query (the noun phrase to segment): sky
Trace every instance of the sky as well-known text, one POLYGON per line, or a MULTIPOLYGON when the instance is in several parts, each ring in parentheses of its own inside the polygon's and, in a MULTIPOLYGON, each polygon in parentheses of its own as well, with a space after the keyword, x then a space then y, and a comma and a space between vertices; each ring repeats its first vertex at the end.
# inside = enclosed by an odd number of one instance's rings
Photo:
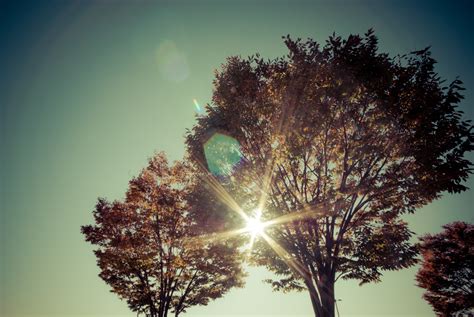
MULTIPOLYGON (((468 1, 310 1, 113 1, 1 1, 0 6, 0 173, 0 317, 39 316, 135 316, 97 275, 99 271, 91 247, 80 234, 80 226, 92 223, 92 211, 98 196, 112 200, 123 198, 129 180, 145 166, 148 158, 158 151, 165 151, 172 161, 184 157, 184 132, 193 126, 198 104, 203 105, 211 101, 213 73, 231 55, 247 56, 258 52, 264 57, 273 58, 286 53, 281 36, 308 37, 323 42, 334 32, 343 36, 365 32, 373 26, 380 41, 380 50, 392 55, 405 53, 431 45, 439 74, 449 82, 459 76, 467 88, 461 107, 467 119, 474 119, 474 42, 470 36, 474 27, 474 5, 468 1)), ((430 306, 421 298, 422 290, 415 286, 416 267, 400 271, 385 273, 380 283, 359 287, 356 281, 337 282, 336 295, 341 316, 434 316, 430 306)), ((235 290, 206 306, 190 308, 185 317, 218 316, 313 316, 308 293, 274 293, 262 280, 271 276, 264 268, 250 268, 245 288, 235 290)), ((418 234, 439 232, 443 224, 458 220, 473 222, 474 193, 470 190, 461 194, 447 195, 407 217, 411 229, 418 234)), ((466 184, 473 187, 473 177, 466 184)))

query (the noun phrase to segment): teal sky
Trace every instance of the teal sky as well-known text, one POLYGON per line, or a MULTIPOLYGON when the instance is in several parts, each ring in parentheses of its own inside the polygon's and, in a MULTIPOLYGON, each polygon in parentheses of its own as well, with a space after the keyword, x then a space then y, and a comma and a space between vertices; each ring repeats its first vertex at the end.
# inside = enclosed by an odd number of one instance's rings
MULTIPOLYGON (((16 1, 0 3, 0 122, 1 126, 0 314, 5 317, 30 316, 135 316, 100 279, 91 246, 85 243, 80 232, 80 225, 92 223, 92 210, 98 196, 114 199, 122 199, 129 180, 140 170, 155 151, 165 151, 171 159, 180 159, 184 152, 184 133, 195 121, 196 108, 193 99, 202 105, 211 100, 213 72, 230 55, 246 56, 258 52, 265 57, 274 57, 287 53, 280 36, 311 37, 323 42, 333 32, 346 36, 351 33, 363 33, 372 26, 379 37, 381 50, 391 54, 404 53, 431 45, 439 74, 450 81, 459 75, 467 89, 462 107, 466 118, 473 119, 474 81, 473 2, 399 1, 178 1, 102 1, 16 1)), ((359 287, 356 282, 338 282, 336 290, 341 316, 433 316, 431 309, 421 298, 422 290, 414 286, 415 268, 385 274, 381 283, 359 287)), ((192 308, 185 316, 313 316, 307 293, 274 294, 268 285, 260 282, 271 274, 262 269, 251 268, 246 288, 234 291, 205 307, 192 308)), ((441 225, 456 220, 474 221, 472 190, 459 195, 446 196, 407 218, 412 229, 419 234, 440 231, 441 225)), ((467 185, 473 187, 472 177, 467 185)))

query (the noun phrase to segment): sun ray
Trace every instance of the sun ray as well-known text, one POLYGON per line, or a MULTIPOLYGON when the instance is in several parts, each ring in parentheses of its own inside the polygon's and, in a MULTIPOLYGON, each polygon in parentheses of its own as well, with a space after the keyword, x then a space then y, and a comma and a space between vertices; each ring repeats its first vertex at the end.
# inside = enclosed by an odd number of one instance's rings
POLYGON ((215 193, 217 198, 220 200, 230 208, 237 213, 238 213, 246 222, 249 218, 239 205, 225 189, 219 182, 212 173, 209 172, 202 162, 196 160, 201 171, 202 180, 209 184, 211 188, 215 193))
POLYGON ((257 205, 257 209, 262 210, 264 209, 265 204, 268 194, 270 186, 272 179, 273 172, 275 164, 275 160, 271 160, 267 165, 265 169, 264 176, 262 180, 261 196, 260 197, 257 205))
POLYGON ((222 240, 226 240, 232 237, 240 235, 247 232, 247 228, 239 228, 241 229, 236 229, 223 232, 205 234, 192 237, 187 239, 189 242, 198 241, 206 242, 213 241, 222 240))
POLYGON ((276 253, 289 267, 293 271, 298 274, 304 279, 308 279, 310 275, 306 268, 266 233, 263 228, 286 223, 291 221, 303 219, 316 216, 322 208, 307 208, 287 214, 277 218, 264 222, 260 223, 260 219, 267 195, 269 186, 271 182, 271 177, 273 173, 274 163, 267 165, 263 181, 263 186, 262 195, 259 199, 257 208, 255 218, 249 217, 212 174, 210 174, 202 163, 198 162, 199 166, 203 172, 203 180, 207 182, 215 193, 217 197, 234 211, 238 213, 247 223, 256 220, 263 229, 253 230, 248 225, 243 228, 228 231, 220 233, 215 233, 199 236, 194 238, 206 241, 212 241, 230 238, 241 234, 250 233, 249 243, 247 249, 247 257, 250 255, 257 237, 261 236, 276 253))
POLYGON ((250 238, 249 242, 245 249, 247 250, 245 260, 248 261, 249 261, 253 248, 256 239, 256 235, 254 234, 252 234, 250 238))
POLYGON ((302 220, 307 218, 316 217, 322 215, 324 210, 322 206, 318 207, 308 207, 298 210, 292 212, 278 217, 265 222, 265 226, 268 227, 273 226, 278 224, 282 224, 297 220, 302 220))
MULTIPOLYGON (((291 117, 292 113, 295 109, 288 103, 283 103, 281 109, 281 113, 278 119, 273 124, 273 130, 272 135, 282 139, 285 143, 288 136, 289 127, 291 122, 292 121, 284 119, 291 117)), ((263 211, 271 184, 273 178, 273 174, 276 163, 276 160, 273 154, 273 147, 271 157, 267 159, 267 163, 265 169, 260 190, 261 194, 260 199, 259 197, 257 208, 263 211)), ((301 200, 301 196, 297 198, 301 200)))
MULTIPOLYGON (((211 188, 215 193, 217 198, 238 214, 247 223, 246 227, 219 233, 214 233, 195 237, 195 239, 215 241, 216 240, 227 239, 237 235, 250 233, 250 238, 246 249, 248 250, 247 256, 250 256, 252 250, 255 242, 258 236, 262 237, 266 242, 289 267, 293 271, 304 279, 308 279, 310 275, 306 268, 266 233, 264 228, 273 226, 320 215, 322 212, 322 208, 309 207, 298 210, 264 222, 260 222, 260 218, 264 209, 272 181, 274 170, 276 163, 275 159, 271 158, 267 162, 259 190, 260 190, 260 196, 257 203, 257 215, 253 218, 245 213, 239 205, 220 183, 213 174, 210 173, 206 167, 200 160, 196 160, 201 171, 202 178, 211 188)), ((286 117, 282 114, 275 130, 276 135, 286 139, 289 125, 282 120, 286 117)))
POLYGON ((310 275, 307 269, 298 261, 282 247, 269 236, 265 233, 262 233, 261 236, 282 260, 294 271, 298 274, 304 279, 308 279, 310 275))

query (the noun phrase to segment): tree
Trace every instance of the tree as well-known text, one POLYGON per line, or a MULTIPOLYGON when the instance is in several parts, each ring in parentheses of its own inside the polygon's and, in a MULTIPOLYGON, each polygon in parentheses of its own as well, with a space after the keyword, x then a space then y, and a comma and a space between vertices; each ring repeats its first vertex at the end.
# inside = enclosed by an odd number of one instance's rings
POLYGON ((426 235, 420 238, 421 242, 420 246, 422 257, 422 265, 416 276, 417 285, 427 290, 423 296, 430 304, 434 309, 438 316, 452 316, 456 313, 465 310, 474 309, 474 225, 463 222, 455 222, 443 226, 444 231, 434 235, 426 235))
POLYGON ((415 263, 416 247, 409 242, 412 233, 401 217, 440 197, 442 192, 456 193, 467 190, 463 183, 470 175, 472 164, 463 156, 474 148, 472 126, 469 121, 463 121, 457 106, 461 99, 462 82, 457 79, 446 87, 434 69, 435 62, 428 48, 405 55, 393 57, 378 52, 377 36, 370 30, 363 36, 351 35, 346 39, 332 35, 323 47, 309 38, 306 42, 284 37, 289 55, 266 61, 257 54, 248 58, 230 57, 216 74, 212 102, 187 136, 187 144, 191 157, 201 164, 207 164, 203 145, 215 131, 224 131, 239 142, 242 158, 232 171, 232 177, 222 181, 227 188, 244 187, 259 197, 255 206, 262 207, 262 219, 266 221, 265 239, 258 239, 253 254, 254 261, 276 273, 278 279, 269 281, 277 291, 309 290, 315 316, 334 316, 335 282, 339 279, 358 279, 361 284, 379 281, 383 271, 407 268, 415 263))
POLYGON ((132 311, 152 317, 166 317, 170 311, 177 316, 193 305, 206 305, 209 301, 220 297, 233 287, 242 287, 242 277, 241 262, 234 252, 235 247, 232 242, 216 244, 194 237, 195 223, 189 215, 188 195, 195 182, 192 169, 186 164, 179 162, 169 167, 164 154, 158 154, 150 160, 147 168, 131 181, 124 201, 107 202, 104 198, 99 200, 94 211, 95 224, 81 227, 87 241, 96 246, 95 254, 101 271, 99 275, 121 299, 125 299, 132 311))

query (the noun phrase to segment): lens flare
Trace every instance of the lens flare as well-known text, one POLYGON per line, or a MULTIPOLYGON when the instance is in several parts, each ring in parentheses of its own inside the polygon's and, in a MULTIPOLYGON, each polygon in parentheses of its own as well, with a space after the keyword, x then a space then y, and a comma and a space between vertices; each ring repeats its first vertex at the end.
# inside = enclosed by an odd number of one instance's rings
POLYGON ((213 174, 217 176, 230 176, 234 170, 234 169, 242 159, 242 154, 240 150, 240 143, 233 137, 220 133, 215 133, 204 143, 204 154, 206 159, 208 170, 213 174))
POLYGON ((168 40, 164 40, 166 41, 161 42, 156 51, 156 59, 158 67, 160 74, 164 80, 177 83, 181 82, 185 80, 189 77, 190 71, 186 55, 182 51, 177 48, 175 42, 168 40))
POLYGON ((193 99, 193 103, 195 107, 196 112, 199 114, 203 114, 204 112, 204 110, 198 102, 197 99, 193 99))

